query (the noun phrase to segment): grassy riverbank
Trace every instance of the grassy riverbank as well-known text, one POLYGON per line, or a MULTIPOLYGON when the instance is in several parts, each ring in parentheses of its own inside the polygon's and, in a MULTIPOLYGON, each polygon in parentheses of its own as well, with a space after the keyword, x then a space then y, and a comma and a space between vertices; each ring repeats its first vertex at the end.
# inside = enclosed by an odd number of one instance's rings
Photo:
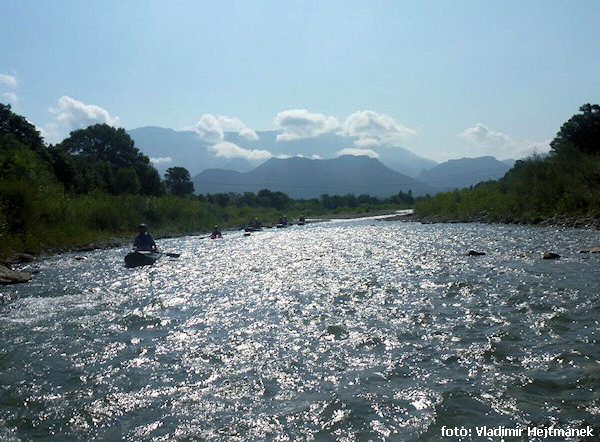
POLYGON ((227 195, 232 200, 222 206, 204 197, 179 197, 168 195, 158 197, 135 195, 110 195, 98 192, 86 195, 69 195, 58 187, 49 192, 42 189, 16 192, 21 210, 13 213, 13 227, 9 233, 7 228, 0 230, 0 260, 15 252, 26 252, 34 254, 112 246, 128 242, 136 233, 136 225, 146 221, 155 237, 160 238, 207 232, 217 223, 221 229, 237 229, 246 225, 250 219, 257 218, 266 224, 276 222, 281 214, 285 213, 290 221, 302 215, 308 218, 325 217, 366 216, 406 208, 406 204, 391 203, 373 199, 370 204, 363 204, 350 207, 341 205, 334 208, 325 208, 320 200, 290 200, 281 208, 242 204, 232 195, 227 195))

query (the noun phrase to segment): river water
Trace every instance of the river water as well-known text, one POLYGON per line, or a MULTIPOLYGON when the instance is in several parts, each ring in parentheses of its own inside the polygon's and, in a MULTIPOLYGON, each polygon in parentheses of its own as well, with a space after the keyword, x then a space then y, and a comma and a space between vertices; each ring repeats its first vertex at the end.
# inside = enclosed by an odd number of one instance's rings
MULTIPOLYGON (((591 428, 600 432, 600 348, 598 341, 600 310, 600 254, 579 254, 581 248, 600 244, 600 232, 557 228, 469 224, 429 225, 361 219, 266 230, 244 238, 238 231, 218 240, 189 237, 158 241, 163 251, 182 253, 178 259, 164 257, 151 267, 128 269, 123 262, 126 248, 50 257, 27 267, 39 271, 29 284, 1 288, 0 313, 0 440, 186 440, 400 440, 501 440, 477 437, 477 428, 591 428), (443 437, 453 427, 471 433, 466 437, 443 437), (560 253, 559 260, 541 260, 544 250, 560 253), (487 252, 486 256, 464 256, 470 248, 487 252)), ((549 440, 524 435, 504 440, 549 440)))

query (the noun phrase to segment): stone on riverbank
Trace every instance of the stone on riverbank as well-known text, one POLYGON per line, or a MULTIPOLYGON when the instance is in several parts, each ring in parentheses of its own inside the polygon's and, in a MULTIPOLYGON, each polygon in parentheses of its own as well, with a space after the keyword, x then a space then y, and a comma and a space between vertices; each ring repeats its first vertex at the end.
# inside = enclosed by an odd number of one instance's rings
POLYGON ((590 247, 580 250, 580 253, 600 253, 600 246, 595 246, 597 247, 590 247))
POLYGON ((542 259, 556 259, 560 258, 560 255, 556 253, 552 252, 545 252, 542 257, 542 259))
POLYGON ((8 268, 3 265, 0 265, 0 284, 4 285, 22 283, 28 282, 31 278, 30 273, 15 271, 8 268))

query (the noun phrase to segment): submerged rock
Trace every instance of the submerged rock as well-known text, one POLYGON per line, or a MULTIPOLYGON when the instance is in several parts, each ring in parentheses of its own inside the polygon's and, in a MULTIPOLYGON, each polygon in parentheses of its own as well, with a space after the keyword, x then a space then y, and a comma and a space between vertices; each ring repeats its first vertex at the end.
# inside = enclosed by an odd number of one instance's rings
POLYGON ((0 284, 4 285, 22 283, 28 282, 31 278, 30 273, 15 271, 8 268, 3 265, 0 265, 0 284))
POLYGON ((560 258, 560 255, 556 253, 552 252, 546 252, 542 255, 542 259, 556 259, 560 258))

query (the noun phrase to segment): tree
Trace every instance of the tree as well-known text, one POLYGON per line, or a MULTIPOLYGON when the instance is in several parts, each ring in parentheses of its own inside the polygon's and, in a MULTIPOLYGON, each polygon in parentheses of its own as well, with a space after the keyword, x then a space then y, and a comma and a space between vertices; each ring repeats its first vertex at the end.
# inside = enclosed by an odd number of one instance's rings
POLYGON ((22 116, 15 114, 11 111, 11 105, 0 104, 0 134, 11 134, 16 137, 18 141, 39 153, 44 153, 45 147, 43 139, 37 129, 22 116))
MULTIPOLYGON (((55 148, 76 157, 77 175, 84 180, 91 175, 96 179, 100 177, 106 177, 107 181, 103 183, 97 182, 94 186, 115 194, 122 192, 115 181, 120 169, 132 169, 137 176, 141 193, 147 195, 160 195, 163 191, 162 183, 159 174, 151 164, 149 158, 143 154, 134 146, 134 142, 124 129, 112 127, 106 124, 98 124, 82 129, 75 130, 55 148), (104 171, 104 165, 108 165, 110 173, 104 171), (94 170, 102 164, 101 170, 94 170)), ((80 192, 86 192, 90 190, 89 184, 80 180, 76 190, 80 192)), ((135 186, 135 181, 130 171, 121 173, 122 177, 129 175, 128 182, 135 186)), ((126 193, 132 190, 128 185, 126 193)))
POLYGON ((191 180, 189 171, 183 167, 170 167, 165 174, 165 183, 168 192, 177 196, 184 196, 194 193, 194 186, 191 180))
POLYGON ((61 145, 69 154, 105 160, 116 168, 123 167, 132 167, 138 162, 143 160, 144 155, 134 146, 134 142, 123 128, 114 128, 106 124, 97 124, 83 129, 79 129, 71 132, 69 137, 64 140, 61 145))
POLYGON ((138 176, 134 168, 130 167, 130 168, 119 168, 115 177, 115 185, 118 190, 119 188, 119 193, 137 194, 141 191, 141 186, 139 181, 138 176))
POLYGON ((576 114, 564 123, 554 139, 550 144, 554 152, 557 153, 568 150, 571 145, 584 153, 591 154, 596 154, 600 152, 600 105, 585 104, 579 108, 580 114, 576 114))

